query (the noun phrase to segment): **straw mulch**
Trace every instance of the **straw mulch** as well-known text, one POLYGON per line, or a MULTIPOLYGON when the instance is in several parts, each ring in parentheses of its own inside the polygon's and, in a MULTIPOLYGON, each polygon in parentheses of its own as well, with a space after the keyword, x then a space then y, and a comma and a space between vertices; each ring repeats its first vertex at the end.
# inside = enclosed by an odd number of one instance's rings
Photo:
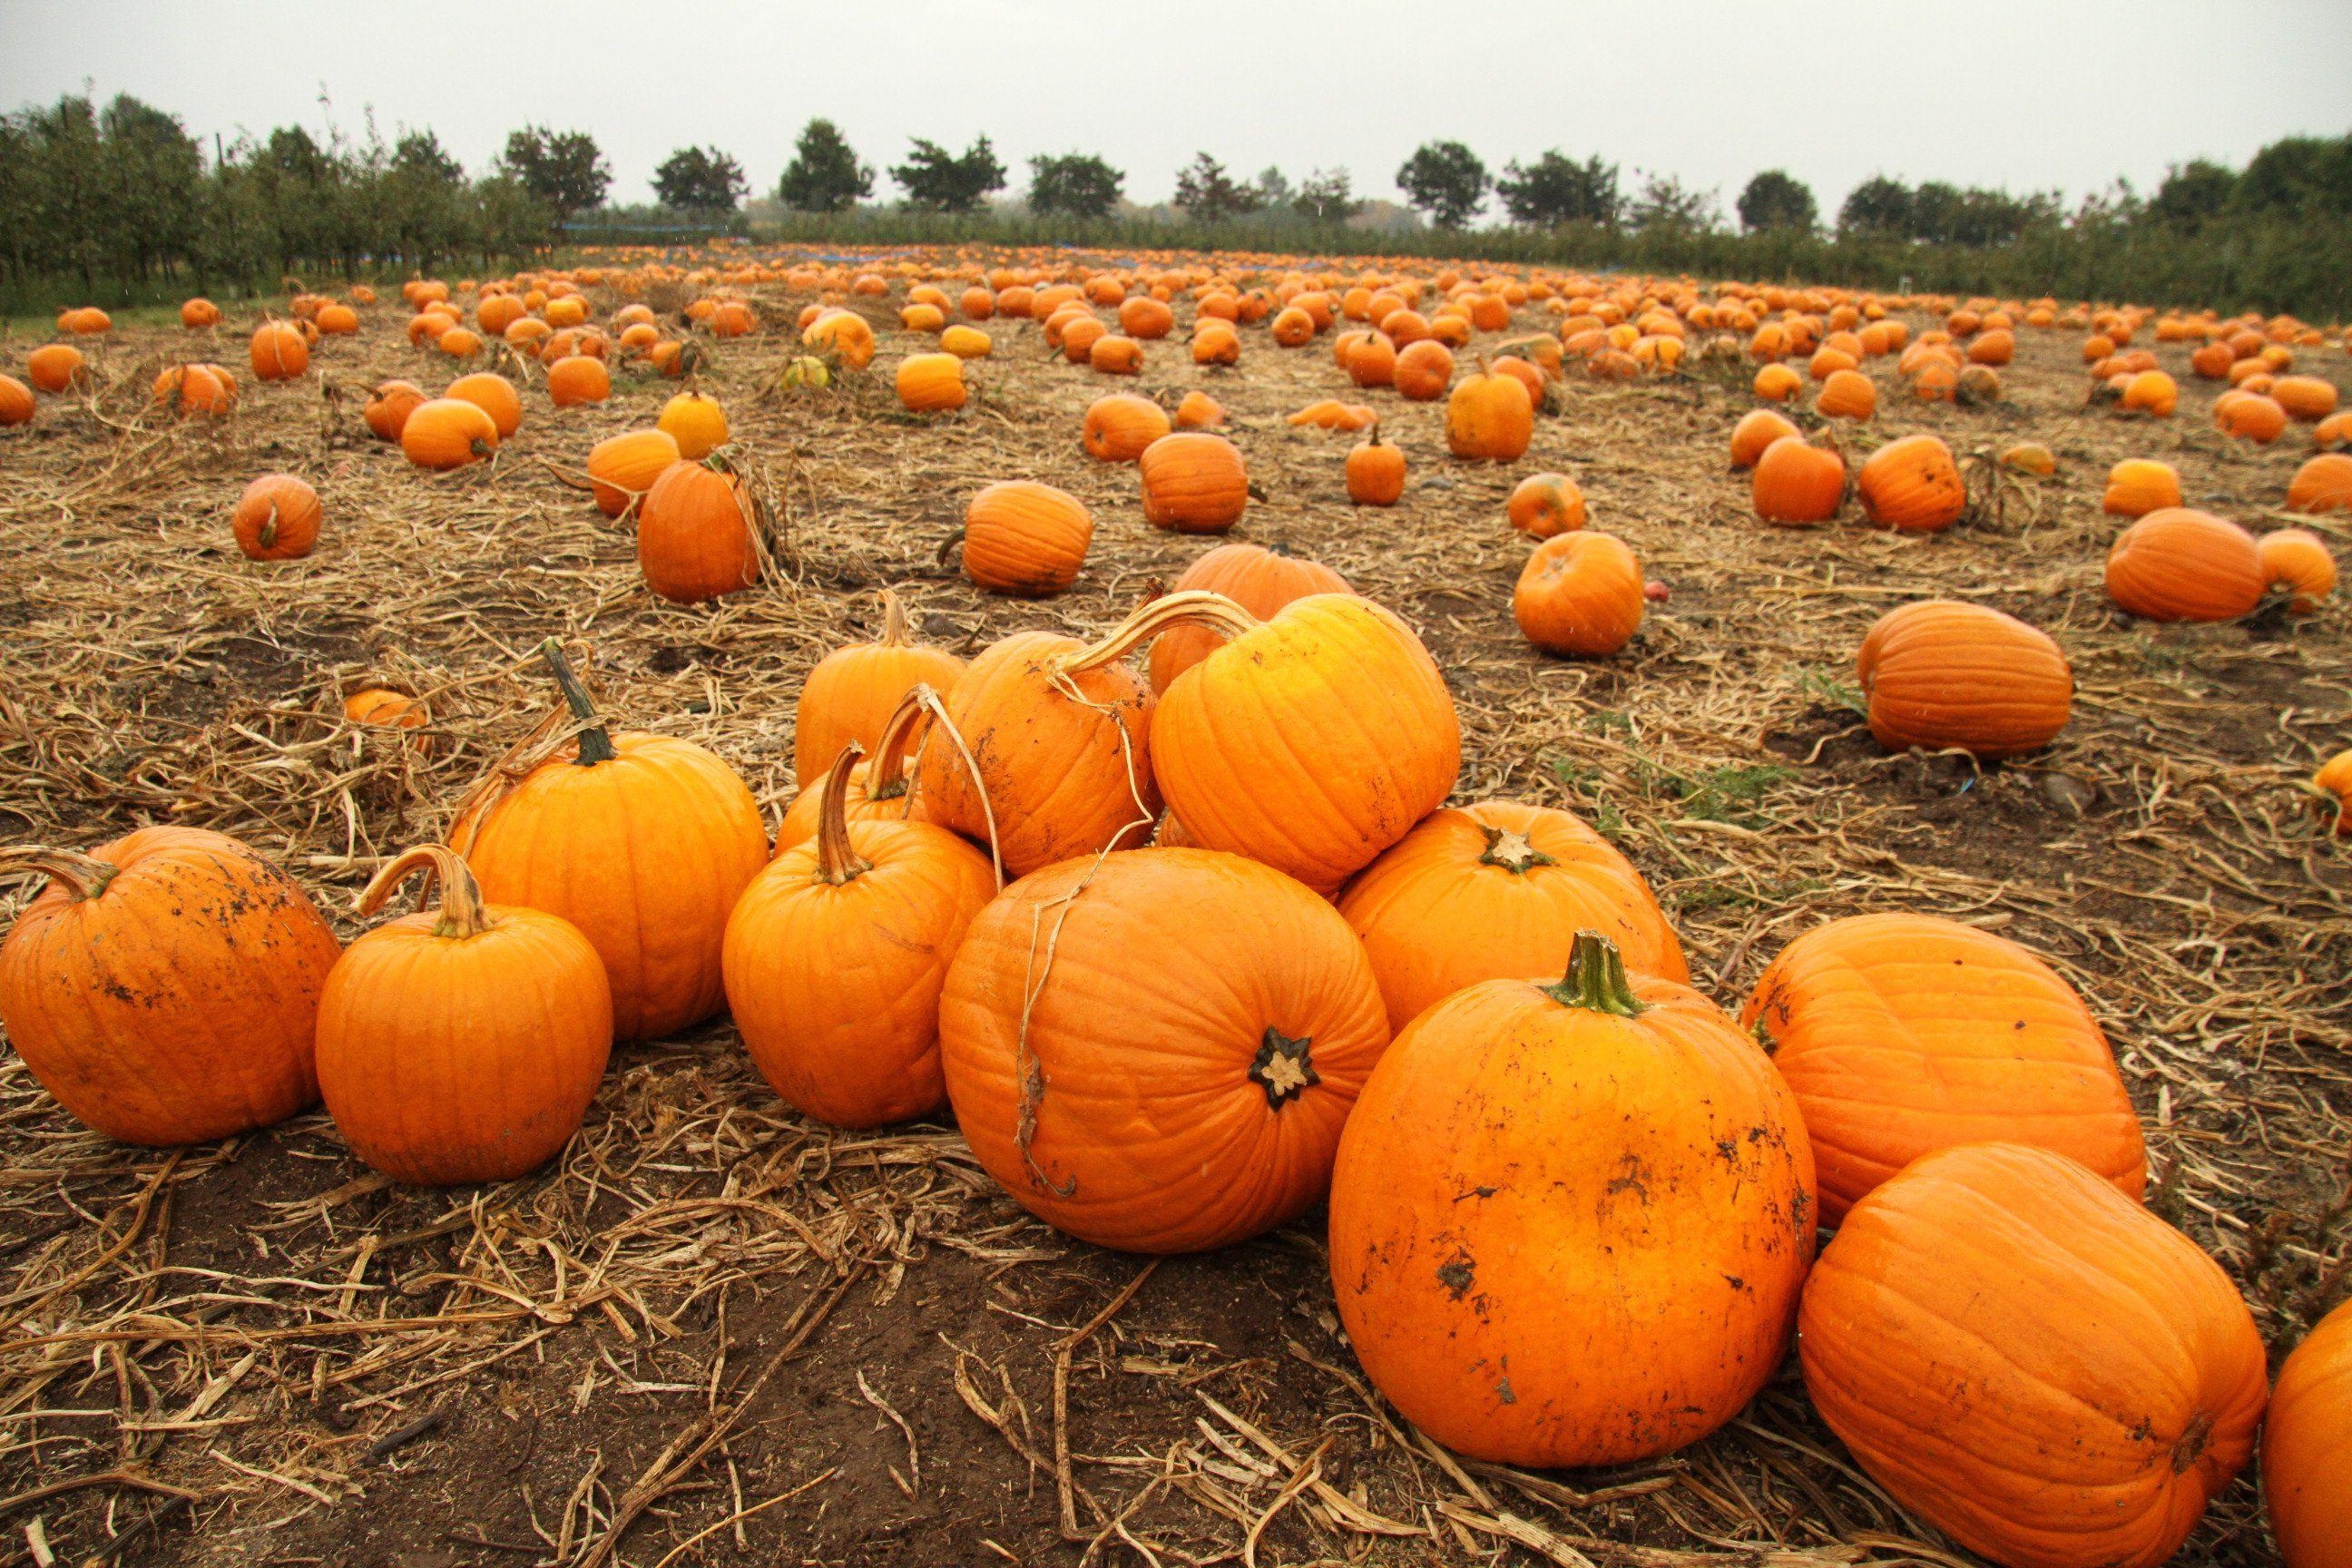
MULTIPOLYGON (((757 1079, 725 1024, 623 1052, 561 1168, 491 1190, 402 1191, 353 1162, 320 1112, 228 1143, 161 1154, 107 1143, 68 1122, 11 1055, 0 1070, 0 1559, 140 1563, 668 1564, 751 1563, 1822 1564, 1967 1562, 1873 1487, 1810 1412, 1792 1363, 1727 1430, 1673 1458, 1604 1474, 1535 1475, 1458 1461, 1407 1431, 1357 1373, 1330 1306, 1318 1217, 1219 1255, 1150 1264, 1076 1246, 1031 1220, 981 1173, 950 1123, 840 1135, 793 1116, 757 1079)), ((1398 509, 1352 510, 1339 483, 1348 437, 1286 427, 1284 413, 1341 389, 1326 342, 1285 353, 1253 331, 1238 371, 1196 372, 1176 339, 1150 349, 1144 389, 1208 386, 1228 407, 1263 495, 1235 533, 1322 559, 1414 623, 1444 664, 1465 722, 1461 801, 1506 795, 1572 807, 1624 847, 1678 921, 1698 984, 1732 1007, 1788 938, 1834 914, 1910 907, 1991 925, 2051 958, 2106 1024, 2149 1132, 2158 1206, 2222 1261, 2282 1344, 2346 1288, 2352 860, 2320 831, 2300 781, 2352 731, 2345 616, 2170 629, 2119 623, 2101 593, 2100 478, 2121 455, 2168 458, 2199 503, 2263 527, 2303 450, 2227 444, 2207 426, 2203 383, 2160 425, 2085 411, 2074 333, 2029 333, 2000 407, 1918 406, 1883 382, 1883 414, 1853 447, 1926 428, 1967 452, 2032 436, 2057 449, 2061 474, 1948 537, 1763 529, 1722 457, 1745 373, 1564 389, 1527 461, 1505 472, 1448 460, 1437 405, 1383 405, 1414 473, 1398 509), (1852 651, 1885 607, 1929 593, 1979 598, 2043 625, 2068 647, 2081 687, 2074 725, 2049 752, 2000 768, 1878 752, 1853 708, 1852 651), (1573 663, 1532 656, 1507 612, 1524 546, 1500 521, 1509 484, 1543 467, 1565 468, 1673 595, 1622 658, 1573 663)), ((1046 357, 1034 324, 999 322, 973 407, 933 421, 899 414, 886 376, 909 341, 885 312, 877 372, 829 395, 769 395, 788 331, 716 346, 706 375, 781 504, 780 570, 761 587, 703 610, 664 605, 642 590, 630 536, 563 481, 595 437, 647 420, 674 385, 622 376, 607 406, 558 411, 528 388, 525 428, 491 466, 436 479, 365 437, 354 390, 384 375, 445 379, 382 306, 302 384, 255 390, 218 428, 164 425, 144 405, 177 329, 119 329, 97 395, 0 440, 0 837, 83 847, 154 821, 227 830, 289 865, 350 934, 352 897, 381 858, 439 831, 448 806, 552 701, 530 650, 552 634, 581 656, 614 720, 709 745, 782 809, 798 683, 820 655, 879 626, 874 589, 896 585, 928 638, 969 651, 1017 626, 1103 630, 1204 548, 1142 523, 1131 469, 1089 462, 1076 430, 1104 379, 1046 357), (1096 510, 1097 540, 1077 588, 1045 605, 982 597, 938 553, 971 489, 1005 476, 1061 484, 1096 510), (273 468, 311 478, 329 521, 310 560, 256 567, 229 543, 226 512, 247 478, 273 468), (362 679, 418 692, 436 713, 429 753, 344 725, 339 695, 362 679)), ((2194 1564, 2271 1561, 2253 1487, 2242 1479, 2182 1554, 2194 1564)), ((241 334, 194 357, 242 360, 241 334)))

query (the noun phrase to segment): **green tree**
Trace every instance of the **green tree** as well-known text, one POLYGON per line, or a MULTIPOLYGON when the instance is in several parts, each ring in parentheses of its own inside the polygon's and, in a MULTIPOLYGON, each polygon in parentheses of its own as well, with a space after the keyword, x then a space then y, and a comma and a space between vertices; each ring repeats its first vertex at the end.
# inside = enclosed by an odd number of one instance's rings
POLYGON ((1637 231, 1712 232, 1721 226, 1720 206, 1713 191, 1686 186, 1675 175, 1645 172, 1642 189, 1627 205, 1625 216, 1630 226, 1637 231))
POLYGON ((1553 148, 1524 167, 1515 160, 1508 163, 1494 186, 1513 223, 1547 229, 1574 221, 1611 227, 1617 222, 1622 205, 1616 165, 1603 163, 1597 153, 1580 164, 1553 148))
POLYGON ((1396 184, 1406 193, 1409 202, 1442 229, 1461 229, 1484 204, 1491 178, 1484 163, 1462 142, 1438 140, 1423 144, 1396 173, 1396 184))
POLYGON ((677 150, 656 168, 652 184, 661 205, 677 211, 702 214, 732 214, 749 190, 740 164, 732 156, 713 147, 690 146, 677 150))
POLYGON ((2231 205, 2239 177, 2226 167, 2204 159, 2195 159, 2185 164, 2171 165, 2148 205, 2153 215, 2166 223, 2194 227, 2219 216, 2231 205))
POLYGON ((837 212, 846 210, 871 195, 876 173, 871 167, 859 163, 853 149, 830 119, 816 118, 810 121, 798 137, 793 159, 783 171, 778 189, 778 199, 786 206, 803 212, 837 212))
POLYGON ((499 160, 499 169, 548 207, 559 226, 576 213, 603 205, 611 182, 610 167, 592 135, 582 132, 555 132, 535 125, 510 133, 499 160))
POLYGON ((1811 232, 1818 224, 1818 206, 1811 187, 1780 169, 1761 171, 1751 178, 1735 204, 1742 227, 1750 234, 1769 229, 1790 229, 1811 232))
POLYGON ((1006 167, 995 157, 990 139, 983 133, 959 156, 925 139, 914 138, 908 161, 888 170, 892 178, 905 190, 909 205, 920 210, 963 215, 976 211, 991 194, 1006 186, 1006 167))
POLYGON ((2259 149, 2238 178, 2233 198, 2242 210, 2284 214, 2352 214, 2352 134, 2342 138, 2289 137, 2259 149))
POLYGON ((1032 176, 1026 200, 1031 211, 1038 216, 1065 215, 1084 219, 1099 219, 1109 216, 1121 199, 1124 174, 1097 155, 1072 153, 1056 155, 1034 155, 1029 161, 1032 176))
POLYGON ((1365 204, 1352 195, 1350 173, 1344 166, 1327 170, 1318 168, 1302 180, 1291 203, 1294 211, 1314 223, 1333 225, 1343 224, 1361 211, 1365 204))
POLYGON ((1874 174, 1851 190, 1841 205, 1838 221, 1840 235, 1908 235, 1912 227, 1913 193, 1904 183, 1882 174, 1874 174))
POLYGON ((1221 162, 1203 152, 1178 174, 1173 204, 1195 222, 1213 224, 1227 221, 1257 210, 1259 203, 1255 189, 1234 181, 1221 162))

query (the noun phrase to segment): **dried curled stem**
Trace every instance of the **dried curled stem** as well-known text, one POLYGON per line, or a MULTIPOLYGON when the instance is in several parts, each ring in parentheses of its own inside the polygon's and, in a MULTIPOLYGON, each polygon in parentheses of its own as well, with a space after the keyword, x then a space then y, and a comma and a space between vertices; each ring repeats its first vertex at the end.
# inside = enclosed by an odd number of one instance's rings
POLYGON ((1263 623, 1236 602, 1211 591, 1189 590, 1169 595, 1143 605, 1101 639, 1057 661, 1055 673, 1068 676, 1111 663, 1160 634, 1181 625, 1209 630, 1229 638, 1241 636, 1263 623))
POLYGON ((36 847, 0 848, 0 879, 37 875, 46 876, 63 887, 76 900, 97 897, 121 871, 121 868, 76 851, 36 847))
POLYGON ((489 930, 494 923, 482 901, 478 886, 462 858, 444 845, 427 844, 413 847, 380 869, 361 895, 357 911, 363 916, 376 913, 402 882, 421 870, 438 880, 440 898, 434 931, 435 936, 462 940, 489 930))

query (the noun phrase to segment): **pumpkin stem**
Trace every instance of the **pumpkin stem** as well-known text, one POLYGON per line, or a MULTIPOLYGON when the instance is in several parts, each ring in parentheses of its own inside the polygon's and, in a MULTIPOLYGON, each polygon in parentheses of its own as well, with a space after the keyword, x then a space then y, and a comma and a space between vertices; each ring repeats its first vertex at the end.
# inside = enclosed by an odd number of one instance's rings
POLYGON ((894 590, 884 588, 880 593, 884 615, 884 626, 880 646, 903 648, 911 643, 908 616, 903 603, 894 590))
POLYGON ((1537 849, 1528 837, 1516 831, 1489 826, 1483 828, 1486 845, 1479 858, 1480 864, 1500 867, 1516 874, 1525 874, 1535 867, 1557 865, 1555 858, 1537 849))
POLYGON ((1540 988, 1560 1005, 1624 1017, 1634 1017, 1649 1007, 1633 994, 1616 942, 1598 931, 1585 929, 1575 937, 1565 977, 1558 985, 1540 988))
POLYGON ((614 760, 619 756, 606 728, 557 641, 551 637, 542 643, 541 650, 575 721, 582 726, 578 733, 576 763, 586 767, 614 760))
POLYGON ((1219 594, 1190 589, 1150 601, 1131 613, 1119 626, 1093 644, 1063 658, 1057 666, 1061 673, 1071 674, 1108 665, 1165 631, 1182 625, 1213 631, 1227 638, 1237 637, 1262 624, 1247 609, 1219 594))
POLYGON ((935 689, 919 681, 905 696, 883 723, 867 766, 866 796, 869 801, 902 798, 909 795, 913 782, 912 754, 914 739, 931 718, 939 700, 935 689))
POLYGON ((437 879, 441 891, 434 935, 461 941, 490 929, 494 923, 481 900, 478 886, 462 857, 444 845, 427 844, 410 848, 380 869, 362 892, 357 910, 362 916, 377 912, 399 885, 420 869, 437 879))
POLYGON ((38 847, 12 847, 0 850, 0 879, 29 875, 45 875, 64 887, 72 898, 84 900, 100 895, 122 868, 76 851, 38 847))
POLYGON ((850 774, 857 760, 866 754, 864 746, 854 739, 845 745, 826 775, 820 796, 816 879, 837 888, 873 869, 873 864, 856 853, 848 837, 846 797, 850 774))

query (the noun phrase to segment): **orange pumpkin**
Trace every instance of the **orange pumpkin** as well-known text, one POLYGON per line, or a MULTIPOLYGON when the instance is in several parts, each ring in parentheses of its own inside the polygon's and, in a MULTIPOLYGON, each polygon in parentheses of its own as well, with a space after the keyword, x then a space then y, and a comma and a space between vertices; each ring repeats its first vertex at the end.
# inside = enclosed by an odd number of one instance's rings
POLYGON ((371 433, 379 439, 389 442, 400 442, 408 417, 427 400, 425 394, 413 383, 395 379, 378 384, 371 392, 363 407, 363 419, 371 433))
POLYGON ((1397 353, 1391 374, 1392 384, 1401 395, 1411 401, 1433 401, 1444 395, 1453 377, 1454 359, 1451 351, 1435 340, 1425 337, 1404 344, 1397 353))
POLYGON ((1856 489, 1865 517, 1873 525, 1905 532, 1937 532, 1956 523, 1967 508, 1966 488, 1949 447, 1937 437, 1922 434, 1901 437, 1876 450, 1863 465, 1856 477, 1856 489))
POLYGON ((1815 405, 1816 412, 1828 418, 1868 419, 1874 415, 1876 405, 1875 386, 1867 376, 1855 370, 1834 371, 1824 380, 1815 405))
POLYGON ((2305 423, 2316 423, 2336 411, 2339 394, 2334 383, 2320 377, 2303 375, 2286 375, 2276 378, 2268 394, 2292 419, 2305 423))
POLYGON ((1408 465, 1401 447, 1381 442, 1378 423, 1374 421, 1367 439, 1351 449, 1344 465, 1345 486, 1351 502, 1359 505, 1391 506, 1402 497, 1408 465))
POLYGON ((973 921, 949 972, 940 1014, 941 1060, 959 1126, 982 1165, 1031 1213, 1084 1241, 1130 1251, 1181 1254, 1230 1245, 1297 1216, 1324 1195, 1343 1123, 1390 1037, 1363 947, 1330 906, 1275 871, 1234 855, 1171 847, 1066 861, 1017 881, 973 921))
POLYGON ((218 416, 229 413, 236 404, 236 387, 234 377, 222 367, 205 363, 171 364, 159 374, 152 386, 152 398, 158 408, 172 416, 218 416))
POLYGON ((1146 447, 1138 461, 1145 520, 1157 527, 1187 533, 1221 533, 1233 526, 1245 511, 1249 499, 1247 468, 1239 450, 1222 437, 1204 431, 1172 432, 1146 447))
POLYGON ((2254 538, 2238 524, 2200 510, 2170 506, 2147 513, 2130 525, 2112 543, 2105 568, 2105 584, 2110 598, 2127 614, 2156 621, 2223 621, 2248 615, 2260 605, 2266 586, 2254 538))
POLYGON ((1174 427, 1181 430, 1209 429, 1223 426, 1225 422, 1225 414, 1221 405, 1204 392, 1194 390, 1187 393, 1180 402, 1173 419, 1174 427))
POLYGON ((262 382, 275 382, 299 377, 309 368, 309 345, 301 331, 291 323, 268 320, 256 330, 249 342, 249 359, 254 375, 262 382))
POLYGON ((1404 1030, 1373 1072, 1342 1137, 1330 1199, 1328 1255, 1339 1314, 1370 1381, 1415 1428, 1471 1458, 1543 1468, 1622 1464, 1671 1452, 1729 1422, 1780 1366, 1813 1245, 1812 1162, 1796 1103, 1750 1041, 1706 997, 1671 980, 1627 974, 1610 940, 1591 931, 1576 937, 1564 980, 1488 979, 1438 1002, 1404 1030))
POLYGON ((1750 485, 1754 507, 1760 520, 1778 524, 1810 524, 1833 520, 1843 500, 1847 483, 1844 458, 1836 449, 1814 446, 1801 437, 1790 436, 1770 442, 1756 463, 1750 485))
MULTIPOLYGON (((1279 544, 1270 549, 1252 543, 1232 543, 1216 546, 1195 560, 1174 583, 1172 592, 1209 592, 1228 598, 1259 619, 1270 618, 1291 602, 1318 594, 1350 594, 1354 591, 1341 574, 1317 563, 1293 555, 1279 544)), ((1164 692, 1175 679, 1213 651, 1222 640, 1213 631, 1180 625, 1160 633, 1151 643, 1149 659, 1150 684, 1155 693, 1164 692)))
POLYGON ((2283 406, 2269 396, 2252 392, 2241 392, 2218 399, 2214 407, 2216 424, 2225 434, 2267 445, 2284 432, 2288 418, 2283 406))
POLYGON ((894 591, 882 591, 883 626, 878 641, 846 645, 829 653, 808 673, 796 709, 793 758, 796 786, 806 791, 849 743, 857 742, 871 752, 878 744, 883 729, 916 684, 926 684, 940 693, 952 693, 965 668, 964 660, 940 648, 917 643, 911 637, 904 604, 894 591))
POLYGON ((26 424, 34 417, 37 400, 31 388, 13 376, 0 374, 0 426, 13 426, 26 424))
POLYGON ((2263 535, 2258 542, 2258 562, 2266 587, 2285 593, 2289 613, 2299 615, 2315 613, 2332 596, 2338 579, 2336 563, 2325 542, 2308 531, 2286 527, 2263 535))
POLYGON ((35 348, 26 357, 26 377, 37 390, 52 395, 60 395, 78 385, 85 384, 89 379, 86 358, 79 349, 70 344, 55 343, 35 348))
POLYGON ((729 442, 731 429, 723 408, 716 399, 691 389, 676 395, 665 404, 656 427, 674 440, 678 457, 689 461, 698 461, 729 442))
POLYGON ((917 413, 946 412, 963 407, 969 395, 963 374, 963 361, 953 353, 936 353, 910 355, 901 362, 896 375, 896 391, 903 407, 917 413))
POLYGON ((1455 384, 1446 405, 1446 436, 1449 450, 1457 458, 1507 462, 1522 458, 1531 442, 1533 430, 1533 402, 1525 384, 1513 376, 1483 367, 1455 384))
POLYGON ((1537 647, 1553 653, 1606 657, 1623 647, 1640 627, 1645 606, 1643 572, 1632 551, 1614 536, 1596 531, 1577 531, 1544 540, 1529 556, 1514 587, 1513 616, 1524 636, 1537 647))
POLYGON ((599 510, 608 517, 619 517, 639 502, 664 473, 682 460, 682 449, 668 432, 656 428, 629 431, 601 440, 591 448, 585 467, 593 500, 599 510))
POLYGON ((320 503, 313 488, 297 476, 267 473, 248 483, 232 513, 232 531, 238 548, 248 558, 256 561, 297 559, 308 555, 318 539, 322 514, 320 503))
POLYGON ((1765 452, 1774 442, 1785 437, 1801 438, 1801 433, 1797 426, 1773 409, 1757 409, 1744 416, 1736 426, 1731 437, 1729 454, 1731 466, 1736 470, 1753 468, 1765 452))
POLYGON ((1105 462, 1135 462, 1152 443, 1171 433, 1170 416, 1156 403, 1137 395, 1121 393, 1098 397, 1087 410, 1082 426, 1082 444, 1089 456, 1105 462))
POLYGON ((2286 510, 2307 514, 2333 511, 2352 511, 2352 456, 2326 452, 2305 461, 2289 482, 2286 498, 2286 510))
POLYGON ((478 372, 457 378, 445 390, 443 397, 474 403, 490 416, 500 441, 511 437, 520 427, 522 411, 520 395, 513 384, 503 376, 490 372, 478 372))
POLYGON ((2055 642, 2040 630, 1989 606, 1946 600, 1927 600, 1901 605, 1881 616, 1865 637, 1857 654, 1857 674, 1873 734, 1888 751, 1961 749, 1984 761, 2006 758, 2038 749, 2056 736, 2069 720, 2074 684, 2070 665, 2055 642))
POLYGON ((174 826, 138 829, 88 854, 29 847, 0 849, 0 876, 47 875, 49 886, 24 910, 0 947, 0 1024, 30 1073, 74 1119, 112 1139, 159 1147, 210 1141, 283 1121, 317 1100, 313 1040, 320 992, 341 950, 336 937, 298 883, 241 843, 216 833, 174 826))
POLYGON ((2216 1494, 2248 1459, 2267 1393, 2263 1343, 2233 1283, 2189 1239, 2071 1158, 2017 1143, 1975 1143, 1927 1154, 1879 1186, 1848 1214, 1804 1288, 1799 1348, 1813 1405, 1873 1479, 1906 1509, 1977 1552, 2016 1568, 2152 1568, 2170 1559, 2216 1494))
POLYGON ((2180 507, 2184 496, 2178 472, 2168 464, 2154 459, 2125 459, 2116 464, 2110 471, 2103 498, 2103 509, 2107 514, 2136 518, 2161 509, 2180 507))
POLYGON ((609 397, 611 390, 610 374, 602 359, 577 353, 555 361, 549 368, 546 386, 551 402, 558 407, 601 404, 609 397))
POLYGON ((492 417, 477 404, 454 397, 425 401, 415 408, 404 423, 400 439, 404 455, 414 465, 434 470, 450 470, 493 456, 500 439, 492 417))
POLYGON ((2352 1490, 2343 1481, 2352 1471, 2352 1302, 2339 1305, 2307 1333, 2283 1366, 2270 1401, 2262 1440, 2263 1488, 2273 1534, 2287 1568, 2338 1568, 2352 1558, 2352 1490))
POLYGON ((1561 474, 1548 472, 1529 476, 1515 487, 1507 503, 1507 518, 1515 530, 1540 541, 1584 528, 1588 517, 1585 498, 1576 481, 1561 474))
POLYGON ((638 508, 636 543, 638 563, 647 586, 658 596, 678 604, 699 604, 758 583, 761 570, 757 504, 740 478, 713 458, 698 464, 680 460, 664 470, 644 495, 638 508))
POLYGON ((1076 580, 1091 542, 1094 522, 1084 505, 1066 491, 1032 480, 1009 480, 987 485, 968 502, 962 542, 962 566, 968 579, 985 591, 1023 597, 1045 597, 1066 591, 1076 580))
POLYGON ((1629 968, 1666 979, 1688 981, 1682 947, 1646 881, 1606 840, 1569 812, 1500 800, 1433 812, 1355 878, 1337 902, 1339 910, 1364 942, 1394 1031, 1399 1031, 1435 1003, 1477 982, 1545 974, 1565 969, 1577 932, 1596 929, 1617 943, 1629 968))

